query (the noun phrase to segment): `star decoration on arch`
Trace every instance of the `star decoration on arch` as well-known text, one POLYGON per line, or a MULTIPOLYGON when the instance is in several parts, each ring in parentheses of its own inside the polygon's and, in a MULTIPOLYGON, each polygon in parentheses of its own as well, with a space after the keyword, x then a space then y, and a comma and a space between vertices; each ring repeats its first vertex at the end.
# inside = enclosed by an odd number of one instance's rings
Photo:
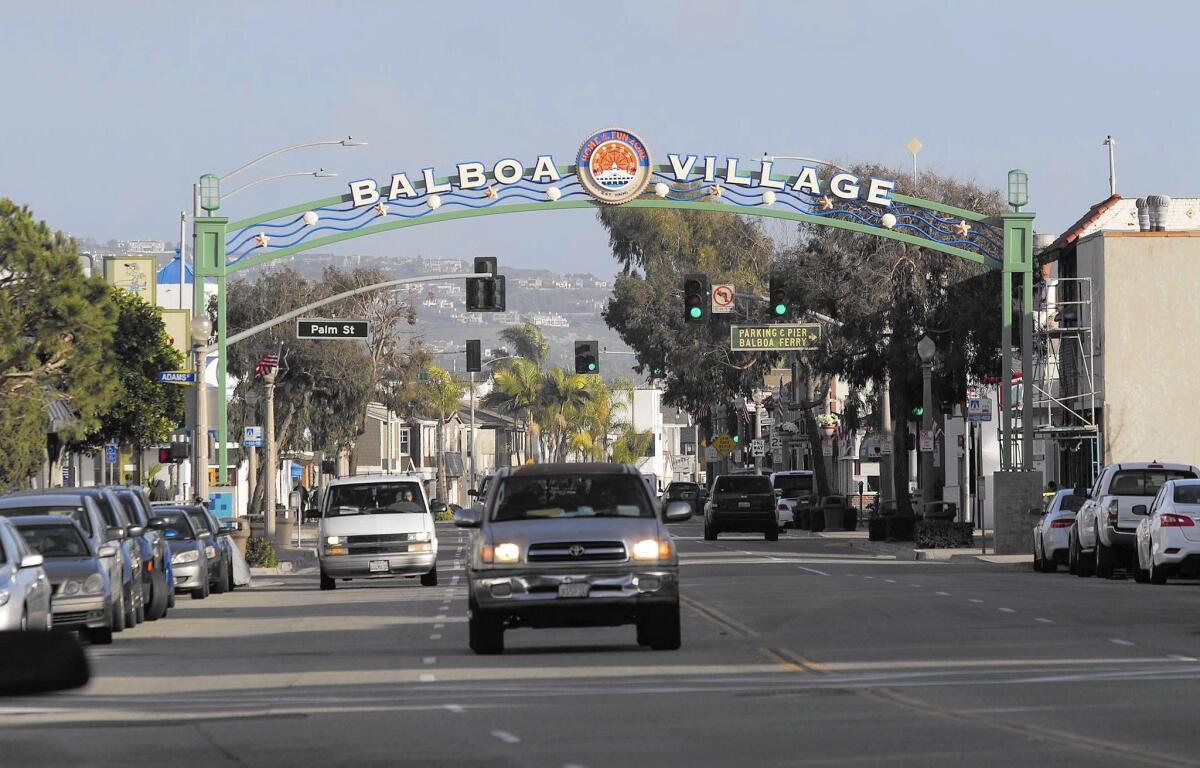
POLYGON ((823 211, 827 211, 833 209, 833 200, 827 195, 822 197, 818 203, 819 209, 823 211))
POLYGON ((269 237, 265 234, 261 233, 255 236, 256 246, 259 248, 264 248, 268 247, 269 241, 269 237))
POLYGON ((374 206, 374 210, 377 216, 386 216, 388 213, 388 207, 384 203, 380 202, 374 206))
POLYGON ((958 224, 954 226, 954 230, 959 236, 963 238, 967 237, 972 227, 964 221, 966 220, 961 220, 958 224))
POLYGON ((708 192, 710 197, 715 198, 720 198, 722 194, 722 187, 718 184, 712 184, 709 188, 708 192))
POLYGON ((485 191, 486 197, 490 200, 495 200, 498 194, 494 187, 489 186, 485 191))

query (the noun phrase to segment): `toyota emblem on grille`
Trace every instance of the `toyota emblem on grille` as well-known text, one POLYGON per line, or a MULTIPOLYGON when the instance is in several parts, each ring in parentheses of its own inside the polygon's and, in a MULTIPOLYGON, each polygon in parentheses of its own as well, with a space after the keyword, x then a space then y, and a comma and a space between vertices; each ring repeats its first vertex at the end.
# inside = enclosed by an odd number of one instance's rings
POLYGON ((576 558, 581 557, 585 554, 585 549, 583 545, 576 544, 569 547, 568 552, 571 556, 576 558))

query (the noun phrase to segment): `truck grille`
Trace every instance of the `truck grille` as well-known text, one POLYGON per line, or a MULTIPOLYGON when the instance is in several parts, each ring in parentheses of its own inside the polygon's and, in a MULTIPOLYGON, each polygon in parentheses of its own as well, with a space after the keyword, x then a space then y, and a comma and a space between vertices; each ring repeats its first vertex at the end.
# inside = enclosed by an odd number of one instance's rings
POLYGON ((585 541, 583 542, 559 542, 534 544, 530 546, 527 558, 528 562, 576 562, 599 561, 622 561, 626 559, 626 550, 622 541, 585 541))

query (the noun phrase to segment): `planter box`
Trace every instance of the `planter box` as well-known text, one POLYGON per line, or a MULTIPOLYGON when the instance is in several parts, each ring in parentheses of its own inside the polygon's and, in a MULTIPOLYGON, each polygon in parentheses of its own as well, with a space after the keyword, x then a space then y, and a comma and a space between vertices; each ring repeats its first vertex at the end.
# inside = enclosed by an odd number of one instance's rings
POLYGON ((916 523, 914 531, 914 539, 916 548, 969 548, 974 546, 973 539, 973 523, 938 520, 923 520, 916 523))
POLYGON ((875 517, 868 521, 869 540, 874 541, 884 541, 887 537, 887 518, 879 517, 875 517))
POLYGON ((913 541, 915 520, 911 517, 890 516, 886 518, 886 537, 888 541, 913 541))
POLYGON ((844 526, 845 518, 845 510, 840 507, 828 507, 823 509, 824 524, 827 531, 836 531, 845 530, 844 526))

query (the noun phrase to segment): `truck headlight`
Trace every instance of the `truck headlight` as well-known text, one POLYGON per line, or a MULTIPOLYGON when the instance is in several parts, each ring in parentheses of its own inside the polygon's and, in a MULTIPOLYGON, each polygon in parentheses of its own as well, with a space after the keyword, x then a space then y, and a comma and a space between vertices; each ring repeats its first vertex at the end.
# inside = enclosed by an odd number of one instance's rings
POLYGON ((413 533, 409 534, 409 541, 414 542, 427 542, 431 540, 431 536, 429 532, 421 532, 419 533, 413 533))
POLYGON ((172 564, 182 564, 196 562, 199 558, 199 554, 194 550, 187 550, 173 555, 171 560, 172 564))
POLYGON ((633 559, 643 561, 653 561, 670 559, 671 551, 671 545, 669 541, 653 539, 644 539, 636 543, 633 548, 633 559))
POLYGON ((335 546, 344 543, 343 540, 344 537, 338 536, 327 536, 324 542, 328 545, 335 546))
POLYGON ((509 542, 496 544, 494 551, 495 563, 518 563, 520 559, 520 548, 518 544, 509 542))
POLYGON ((83 582, 82 589, 85 594, 99 594, 103 593, 104 587, 103 577, 98 573, 93 573, 83 582))

